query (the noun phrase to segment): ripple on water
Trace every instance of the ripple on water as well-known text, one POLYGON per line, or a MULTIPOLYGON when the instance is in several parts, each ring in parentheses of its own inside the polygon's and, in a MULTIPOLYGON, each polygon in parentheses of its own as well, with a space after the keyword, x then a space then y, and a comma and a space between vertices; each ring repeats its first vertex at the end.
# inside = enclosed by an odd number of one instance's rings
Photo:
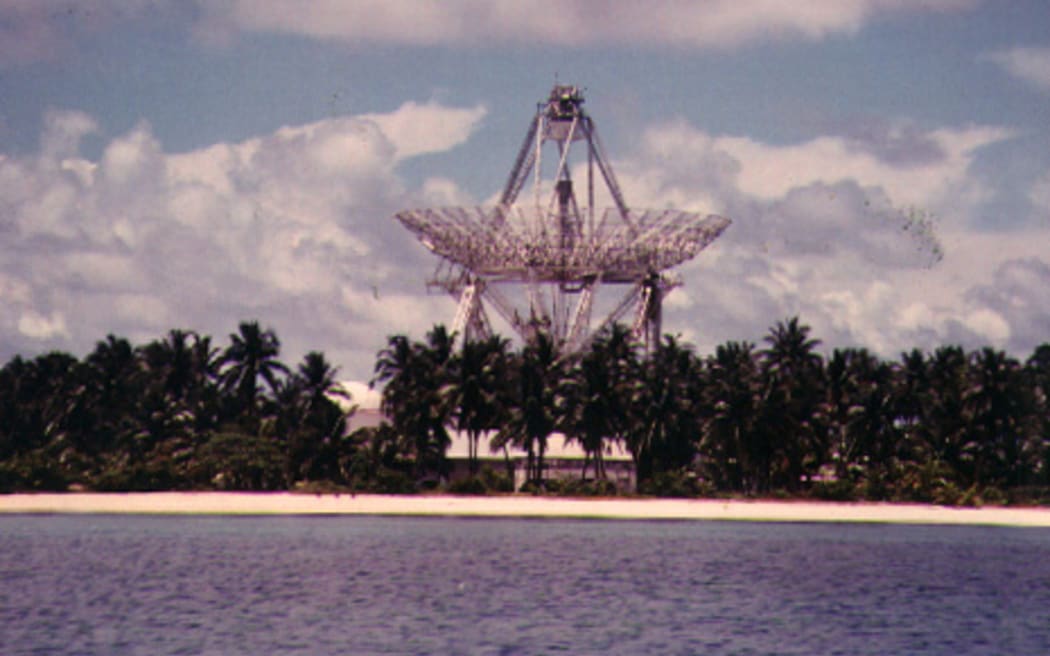
POLYGON ((1050 530, 1039 529, 670 522, 630 522, 333 517, 319 518, 260 518, 89 516, 0 517, 0 639, 4 654, 537 654, 692 654, 921 654, 1050 653, 1050 530))

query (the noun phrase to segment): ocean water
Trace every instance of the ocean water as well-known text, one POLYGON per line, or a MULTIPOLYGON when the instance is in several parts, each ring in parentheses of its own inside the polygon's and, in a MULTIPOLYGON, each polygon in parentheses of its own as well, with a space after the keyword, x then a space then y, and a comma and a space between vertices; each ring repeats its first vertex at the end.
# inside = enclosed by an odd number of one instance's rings
POLYGON ((0 654, 821 654, 1050 654, 1050 529, 691 522, 344 517, 0 516, 0 654))

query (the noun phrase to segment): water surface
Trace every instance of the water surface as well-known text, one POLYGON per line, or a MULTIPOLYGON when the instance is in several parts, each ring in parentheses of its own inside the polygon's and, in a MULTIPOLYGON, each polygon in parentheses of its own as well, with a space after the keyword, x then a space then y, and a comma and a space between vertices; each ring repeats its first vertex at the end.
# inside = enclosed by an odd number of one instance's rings
POLYGON ((1050 654, 1050 529, 760 523, 344 517, 0 516, 0 643, 3 654, 811 654, 1050 654))

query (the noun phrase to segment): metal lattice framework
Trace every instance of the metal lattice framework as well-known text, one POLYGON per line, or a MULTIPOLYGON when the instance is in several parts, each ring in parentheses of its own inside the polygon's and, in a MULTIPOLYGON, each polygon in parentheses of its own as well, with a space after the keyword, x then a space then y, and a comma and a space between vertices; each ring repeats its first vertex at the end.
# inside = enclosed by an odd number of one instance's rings
POLYGON ((633 328, 636 338, 651 346, 660 337, 662 298, 682 281, 665 272, 692 258, 714 241, 730 223, 727 218, 673 210, 632 210, 628 208, 592 120, 582 109, 583 97, 575 86, 555 85, 546 103, 540 103, 496 207, 454 207, 408 210, 397 213, 396 218, 441 259, 430 285, 452 294, 459 302, 452 329, 465 338, 479 338, 493 333, 486 308, 492 308, 526 340, 540 329, 550 334, 562 353, 571 353, 585 346, 596 332, 634 312, 633 328), (600 288, 619 289, 617 298, 601 322, 592 326, 591 315, 600 288), (586 204, 578 203, 572 172, 572 152, 578 143, 586 152, 586 161, 576 168, 586 184, 586 204), (599 212, 595 210, 596 183, 600 181, 615 206, 599 212), (544 149, 553 145, 555 168, 553 178, 544 179, 544 149), (531 179, 533 202, 517 202, 531 179))

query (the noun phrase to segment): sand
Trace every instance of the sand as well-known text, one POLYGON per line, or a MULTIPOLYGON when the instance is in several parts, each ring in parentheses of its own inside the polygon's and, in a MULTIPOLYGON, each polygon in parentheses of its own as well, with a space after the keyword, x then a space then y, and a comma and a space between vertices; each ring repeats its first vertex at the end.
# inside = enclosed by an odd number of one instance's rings
POLYGON ((291 493, 155 492, 151 493, 56 493, 0 495, 0 513, 143 514, 313 515, 355 515, 574 518, 679 520, 722 520, 800 522, 847 522, 1050 527, 1050 508, 952 508, 917 504, 839 503, 774 501, 654 499, 591 499, 520 496, 475 497, 444 495, 414 496, 358 495, 316 495, 291 493))

